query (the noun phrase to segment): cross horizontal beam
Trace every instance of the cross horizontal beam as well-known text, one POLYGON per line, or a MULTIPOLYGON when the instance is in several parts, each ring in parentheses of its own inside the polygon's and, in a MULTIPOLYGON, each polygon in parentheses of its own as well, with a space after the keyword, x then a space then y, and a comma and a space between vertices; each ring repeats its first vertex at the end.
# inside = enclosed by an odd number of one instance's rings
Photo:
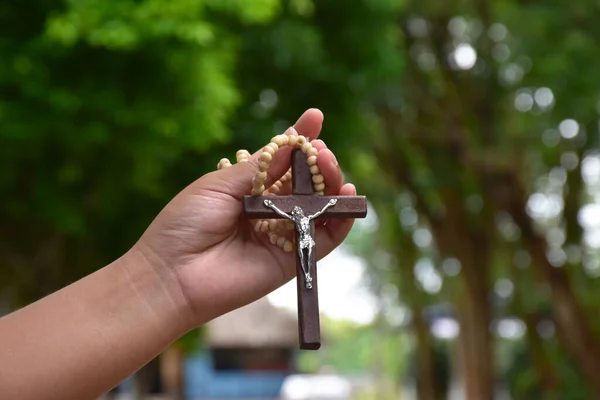
POLYGON ((334 198, 338 200, 335 206, 328 209, 319 217, 324 218, 364 218, 367 214, 367 202, 365 196, 328 196, 300 195, 296 194, 287 196, 244 196, 243 201, 243 217, 253 219, 280 219, 281 217, 271 209, 264 205, 264 200, 269 199, 280 209, 286 212, 290 212, 294 206, 299 206, 307 216, 323 208, 329 200, 334 198))

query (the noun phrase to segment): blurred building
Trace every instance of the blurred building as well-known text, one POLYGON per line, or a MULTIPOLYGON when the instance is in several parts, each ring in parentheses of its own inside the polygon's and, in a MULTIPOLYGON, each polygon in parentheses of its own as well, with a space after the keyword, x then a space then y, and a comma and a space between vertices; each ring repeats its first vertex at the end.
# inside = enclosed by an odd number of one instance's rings
POLYGON ((184 377, 186 395, 187 399, 227 399, 246 398, 261 399, 278 398, 285 378, 295 372, 295 357, 298 344, 297 320, 295 316, 270 304, 267 299, 263 298, 249 305, 234 311, 210 322, 207 327, 206 349, 199 354, 188 357, 185 362, 184 377))

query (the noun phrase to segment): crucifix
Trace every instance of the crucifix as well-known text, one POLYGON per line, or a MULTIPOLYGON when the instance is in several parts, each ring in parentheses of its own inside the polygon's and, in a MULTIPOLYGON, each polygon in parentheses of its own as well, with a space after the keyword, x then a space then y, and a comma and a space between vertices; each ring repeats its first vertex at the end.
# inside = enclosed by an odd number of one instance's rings
POLYGON ((296 264, 298 304, 299 338, 300 349, 309 350, 318 350, 321 344, 316 261, 315 222, 316 218, 365 218, 367 213, 366 196, 319 196, 314 194, 311 173, 307 161, 306 155, 299 149, 294 149, 292 153, 292 194, 287 196, 245 196, 243 200, 243 214, 245 218, 254 219, 289 219, 295 224, 296 264))

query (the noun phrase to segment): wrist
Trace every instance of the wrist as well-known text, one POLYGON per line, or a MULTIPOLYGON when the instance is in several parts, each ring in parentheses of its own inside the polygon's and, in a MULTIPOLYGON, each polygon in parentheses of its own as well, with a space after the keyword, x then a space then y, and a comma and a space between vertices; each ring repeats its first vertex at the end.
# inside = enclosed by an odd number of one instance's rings
POLYGON ((153 312, 157 316, 160 326, 173 333, 175 339, 192 329, 196 328, 194 321, 192 308, 182 289, 174 270, 157 257, 143 241, 138 241, 123 257, 123 262, 128 270, 130 277, 131 290, 138 294, 153 312))

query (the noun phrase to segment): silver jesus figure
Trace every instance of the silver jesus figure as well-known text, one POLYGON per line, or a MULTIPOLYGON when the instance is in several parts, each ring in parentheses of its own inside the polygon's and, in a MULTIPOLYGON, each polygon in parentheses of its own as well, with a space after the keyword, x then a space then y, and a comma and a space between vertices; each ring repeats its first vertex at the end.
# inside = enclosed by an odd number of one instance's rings
POLYGON ((294 222, 297 231, 299 235, 299 239, 297 245, 298 253, 300 257, 302 269, 305 276, 305 284, 307 289, 312 289, 312 278, 310 274, 310 262, 312 259, 312 254, 315 244, 310 227, 310 222, 325 212, 329 208, 333 206, 337 203, 337 199, 331 199, 321 210, 312 215, 305 216, 303 211, 299 206, 294 206, 291 215, 286 213, 275 206, 271 200, 265 200, 264 205, 274 210, 277 214, 294 222))

